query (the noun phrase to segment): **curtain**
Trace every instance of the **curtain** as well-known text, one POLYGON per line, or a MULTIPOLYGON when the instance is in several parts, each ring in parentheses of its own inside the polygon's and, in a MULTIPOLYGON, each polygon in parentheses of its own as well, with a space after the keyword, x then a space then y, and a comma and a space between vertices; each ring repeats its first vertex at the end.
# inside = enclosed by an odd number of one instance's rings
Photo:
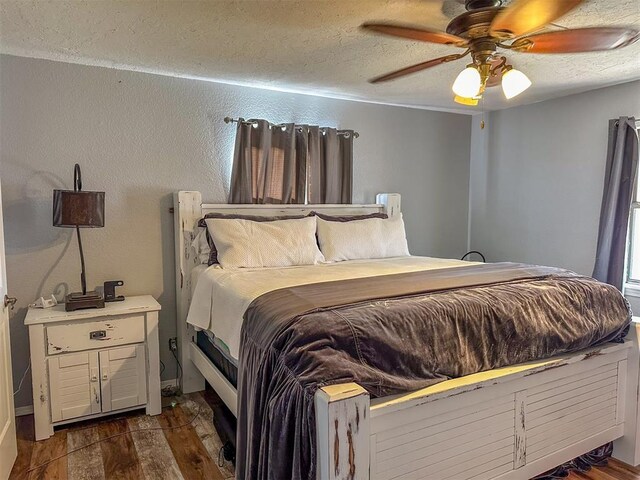
POLYGON ((229 203, 265 203, 286 204, 305 203, 306 163, 296 152, 295 127, 292 123, 279 126, 273 126, 265 120, 250 120, 246 123, 243 119, 239 119, 237 126, 229 199, 229 203))
POLYGON ((634 117, 621 117, 609 122, 609 138, 607 155, 603 196, 600 217, 595 266, 593 273, 593 277, 599 280, 613 285, 622 290, 625 264, 625 253, 629 216, 638 164, 638 137, 634 117))
POLYGON ((344 130, 339 133, 335 128, 322 128, 304 125, 300 135, 306 139, 307 144, 308 172, 307 176, 308 186, 308 203, 319 204, 323 203, 334 204, 351 203, 352 199, 353 167, 353 131, 344 130))
POLYGON ((265 120, 238 120, 229 198, 229 203, 352 203, 353 163, 353 131, 347 130, 338 132, 335 128, 323 128, 316 126, 287 124, 280 126, 272 125, 265 120))

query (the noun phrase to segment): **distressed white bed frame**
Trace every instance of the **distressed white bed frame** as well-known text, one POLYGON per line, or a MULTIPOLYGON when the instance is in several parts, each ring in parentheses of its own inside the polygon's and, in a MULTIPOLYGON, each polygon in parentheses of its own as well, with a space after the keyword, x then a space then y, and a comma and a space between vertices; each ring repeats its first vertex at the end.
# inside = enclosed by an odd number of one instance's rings
MULTIPOLYGON (((615 439, 614 456, 631 465, 640 464, 640 437, 638 417, 639 334, 640 323, 634 323, 625 344, 610 344, 555 358, 493 370, 443 382, 431 387, 406 394, 372 400, 363 388, 354 383, 325 387, 318 391, 315 398, 318 439, 318 470, 320 480, 356 479, 397 480, 527 479, 615 439)), ((204 214, 214 212, 259 215, 296 215, 314 210, 332 214, 360 214, 384 211, 393 216, 400 212, 400 196, 379 194, 377 205, 226 205, 202 204, 201 193, 193 191, 179 191, 174 199, 177 294, 177 326, 183 375, 183 391, 187 393, 205 389, 205 378, 233 413, 237 414, 237 391, 195 343, 195 330, 185 322, 191 298, 191 270, 198 263, 190 244, 197 231, 196 223, 204 214)))

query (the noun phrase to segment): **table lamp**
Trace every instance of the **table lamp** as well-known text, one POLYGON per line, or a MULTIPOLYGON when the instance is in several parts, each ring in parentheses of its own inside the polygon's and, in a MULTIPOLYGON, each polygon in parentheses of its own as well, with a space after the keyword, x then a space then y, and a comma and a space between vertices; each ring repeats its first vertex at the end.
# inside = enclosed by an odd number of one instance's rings
POLYGON ((82 292, 75 292, 67 295, 65 301, 65 311, 71 311, 88 308, 104 308, 104 297, 96 291, 87 292, 86 283, 86 271, 80 228, 95 228, 104 226, 104 205, 105 193, 94 191, 82 191, 82 182, 80 166, 75 163, 74 170, 74 190, 53 190, 53 226, 71 228, 76 229, 81 265, 81 280, 82 292))

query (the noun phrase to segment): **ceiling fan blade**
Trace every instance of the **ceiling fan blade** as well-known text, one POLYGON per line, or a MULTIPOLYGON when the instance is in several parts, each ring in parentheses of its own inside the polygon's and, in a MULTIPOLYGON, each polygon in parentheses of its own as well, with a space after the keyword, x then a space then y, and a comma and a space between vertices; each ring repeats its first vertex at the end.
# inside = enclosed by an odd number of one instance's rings
POLYGON ((459 59, 465 56, 468 52, 457 55, 450 55, 434 59, 404 68, 369 80, 369 82, 374 84, 388 81, 427 69, 438 65, 459 59))
POLYGON ((494 19, 490 27, 491 36, 502 37, 506 35, 518 36, 535 31, 564 15, 579 5, 584 0, 515 0, 508 7, 500 12, 494 19))
POLYGON ((370 23, 366 23, 361 26, 362 29, 391 36, 406 38, 411 40, 464 47, 468 46, 468 41, 460 37, 436 30, 388 24, 370 23))
POLYGON ((611 50, 624 47, 633 43, 640 39, 640 32, 632 28, 618 27, 594 27, 592 28, 582 28, 540 33, 520 38, 511 43, 511 48, 517 51, 531 53, 574 53, 596 51, 611 50))

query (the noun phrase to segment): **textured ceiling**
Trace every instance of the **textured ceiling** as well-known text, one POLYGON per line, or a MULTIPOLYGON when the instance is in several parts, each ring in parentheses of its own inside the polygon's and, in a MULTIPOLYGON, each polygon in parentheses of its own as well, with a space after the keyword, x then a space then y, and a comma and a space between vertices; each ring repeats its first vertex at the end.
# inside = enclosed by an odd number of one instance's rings
MULTIPOLYGON (((450 87, 457 74, 465 65, 464 59, 388 83, 370 86, 366 80, 382 73, 460 50, 451 47, 412 42, 368 34, 357 29, 362 22, 376 20, 395 21, 444 29, 450 19, 464 11, 462 0, 305 0, 288 1, 212 0, 208 1, 94 0, 56 1, 0 0, 0 53, 198 78, 329 96, 420 107, 462 110, 453 102, 450 87)), ((490 110, 534 102, 640 78, 640 47, 640 42, 616 52, 566 55, 509 54, 510 61, 532 79, 533 87, 515 99, 506 102, 499 89, 492 89, 485 97, 485 109, 490 110)), ((622 24, 640 26, 640 0, 587 0, 578 8, 556 23, 566 27, 622 24)))

